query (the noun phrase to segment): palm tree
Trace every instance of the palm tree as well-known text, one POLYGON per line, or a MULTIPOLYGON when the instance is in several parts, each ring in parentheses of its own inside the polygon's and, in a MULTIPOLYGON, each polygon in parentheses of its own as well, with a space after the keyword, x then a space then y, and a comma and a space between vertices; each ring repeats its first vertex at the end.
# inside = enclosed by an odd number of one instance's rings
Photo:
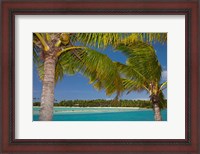
POLYGON ((134 43, 128 44, 122 43, 118 45, 117 49, 121 51, 128 57, 126 63, 127 64, 116 63, 117 66, 119 70, 122 74, 123 79, 122 80, 124 88, 124 91, 126 91, 129 93, 133 91, 141 91, 145 90, 149 93, 150 97, 150 101, 152 102, 152 106, 155 114, 154 117, 156 121, 161 121, 162 119, 160 111, 160 108, 162 108, 162 104, 164 101, 164 96, 162 91, 166 88, 167 84, 167 82, 166 81, 160 84, 162 69, 160 64, 158 61, 154 48, 150 45, 146 43, 142 42, 136 42, 138 43, 134 43))
POLYGON ((93 48, 97 48, 102 49, 110 45, 115 47, 123 40, 126 42, 134 42, 139 40, 143 40, 151 42, 155 40, 162 42, 166 40, 166 34, 158 33, 148 33, 150 34, 136 33, 132 34, 128 33, 34 33, 33 35, 34 51, 33 49, 34 61, 38 68, 38 73, 43 84, 42 91, 41 101, 40 120, 44 121, 51 120, 53 114, 54 92, 54 87, 57 81, 62 79, 65 74, 74 74, 77 72, 81 72, 90 79, 90 83, 93 84, 96 89, 105 89, 107 95, 111 95, 112 93, 117 92, 118 97, 123 88, 122 84, 121 79, 115 64, 105 55, 92 49, 93 48))
POLYGON ((65 33, 34 33, 33 36, 34 48, 33 52, 35 65, 36 63, 38 67, 38 72, 43 85, 42 89, 41 104, 40 115, 39 119, 43 121, 47 121, 52 119, 53 112, 54 94, 54 87, 56 82, 62 78, 64 74, 74 74, 77 72, 81 72, 90 79, 90 83, 93 83, 94 85, 98 84, 97 81, 101 81, 101 85, 106 91, 107 95, 113 93, 112 89, 120 91, 120 77, 117 70, 116 66, 112 62, 107 56, 101 53, 87 47, 85 46, 91 46, 101 48, 108 46, 110 44, 116 44, 116 42, 122 39, 125 35, 120 34, 116 33, 97 33, 75 33, 71 34, 65 33), (82 43, 81 46, 76 43, 82 43), (110 88, 116 86, 115 88, 110 88))

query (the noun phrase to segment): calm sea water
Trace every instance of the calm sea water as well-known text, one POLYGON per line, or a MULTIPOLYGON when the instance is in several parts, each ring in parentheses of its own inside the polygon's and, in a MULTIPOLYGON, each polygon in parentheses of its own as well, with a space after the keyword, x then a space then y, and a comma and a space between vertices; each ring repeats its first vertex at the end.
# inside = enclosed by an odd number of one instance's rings
MULTIPOLYGON (((54 107, 54 112, 53 121, 154 121, 154 114, 153 110, 149 109, 145 109, 127 108, 109 108, 111 107, 106 108, 90 107, 86 108, 76 107, 54 107)), ((33 121, 38 121, 39 117, 39 108, 34 106, 33 111, 33 121)), ((163 121, 167 121, 167 111, 166 109, 161 111, 163 121)))

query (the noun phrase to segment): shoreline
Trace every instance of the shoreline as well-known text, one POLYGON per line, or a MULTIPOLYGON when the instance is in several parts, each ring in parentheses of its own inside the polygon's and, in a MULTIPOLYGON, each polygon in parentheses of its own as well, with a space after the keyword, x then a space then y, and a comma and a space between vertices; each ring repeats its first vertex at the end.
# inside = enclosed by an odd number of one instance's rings
MULTIPOLYGON (((68 114, 85 114, 102 113, 109 113, 124 112, 145 111, 150 111, 153 109, 147 108, 131 107, 54 107, 54 113, 55 115, 68 114)), ((36 108, 36 105, 33 109, 33 114, 38 114, 40 109, 40 108, 38 105, 36 108)))
MULTIPOLYGON (((139 109, 145 110, 143 109, 148 110, 153 110, 151 108, 147 108, 135 107, 67 107, 63 106, 65 107, 60 106, 57 106, 53 108, 99 108, 104 109, 102 108, 109 109, 107 108, 114 109, 130 109, 141 110, 139 109)), ((33 106, 33 108, 40 108, 40 106, 33 106)))
MULTIPOLYGON (((129 110, 127 109, 131 110, 129 109, 134 110, 152 110, 152 108, 148 108, 134 107, 76 107, 78 106, 73 107, 61 106, 55 106, 54 109, 59 108, 57 109, 62 108, 78 108, 76 109, 81 108, 90 109, 88 108, 93 109, 98 109, 96 108, 103 109, 125 109, 129 110)), ((34 106, 32 107, 36 109, 37 107, 37 109, 41 107, 39 106, 34 106)))

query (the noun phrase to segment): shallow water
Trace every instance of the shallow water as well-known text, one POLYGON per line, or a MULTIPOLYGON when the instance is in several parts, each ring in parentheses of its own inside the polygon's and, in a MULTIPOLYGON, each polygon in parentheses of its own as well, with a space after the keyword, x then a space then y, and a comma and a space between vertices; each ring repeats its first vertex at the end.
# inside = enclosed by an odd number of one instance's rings
MULTIPOLYGON (((55 106, 54 111, 53 121, 154 121, 154 113, 152 109, 144 109, 132 108, 126 107, 128 108, 116 107, 67 107, 56 107, 55 106)), ((34 106, 33 111, 33 121, 38 121, 39 117, 39 108, 34 106)), ((161 111, 163 121, 167 121, 167 111, 166 109, 161 111)))

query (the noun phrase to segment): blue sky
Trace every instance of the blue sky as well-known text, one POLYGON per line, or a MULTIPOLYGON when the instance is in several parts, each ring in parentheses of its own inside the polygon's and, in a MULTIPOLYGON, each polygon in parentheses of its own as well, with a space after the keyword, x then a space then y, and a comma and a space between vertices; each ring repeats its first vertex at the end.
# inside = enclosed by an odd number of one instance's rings
MULTIPOLYGON (((111 99, 115 97, 115 95, 110 96, 106 96, 105 92, 103 91, 98 91, 94 89, 92 85, 88 84, 89 80, 83 76, 79 73, 76 73, 78 74, 72 76, 66 75, 64 76, 63 80, 58 82, 55 87, 55 99, 59 101, 64 100, 69 100, 82 99, 86 100, 97 99, 111 99)), ((155 43, 157 44, 153 44, 155 50, 158 57, 159 62, 161 63, 162 69, 163 69, 161 82, 167 80, 167 45, 165 44, 155 43)), ((33 69, 33 98, 40 98, 41 96, 42 87, 42 83, 39 79, 36 68, 34 66, 33 69)), ((109 56, 113 61, 117 61, 125 64, 126 58, 122 53, 118 52, 113 52, 111 47, 107 47, 103 52, 105 54, 109 56)), ((149 99, 149 95, 146 91, 138 93, 139 92, 131 92, 127 96, 125 92, 120 99, 149 99)), ((167 97, 167 90, 168 89, 164 90, 165 97, 167 97)))

